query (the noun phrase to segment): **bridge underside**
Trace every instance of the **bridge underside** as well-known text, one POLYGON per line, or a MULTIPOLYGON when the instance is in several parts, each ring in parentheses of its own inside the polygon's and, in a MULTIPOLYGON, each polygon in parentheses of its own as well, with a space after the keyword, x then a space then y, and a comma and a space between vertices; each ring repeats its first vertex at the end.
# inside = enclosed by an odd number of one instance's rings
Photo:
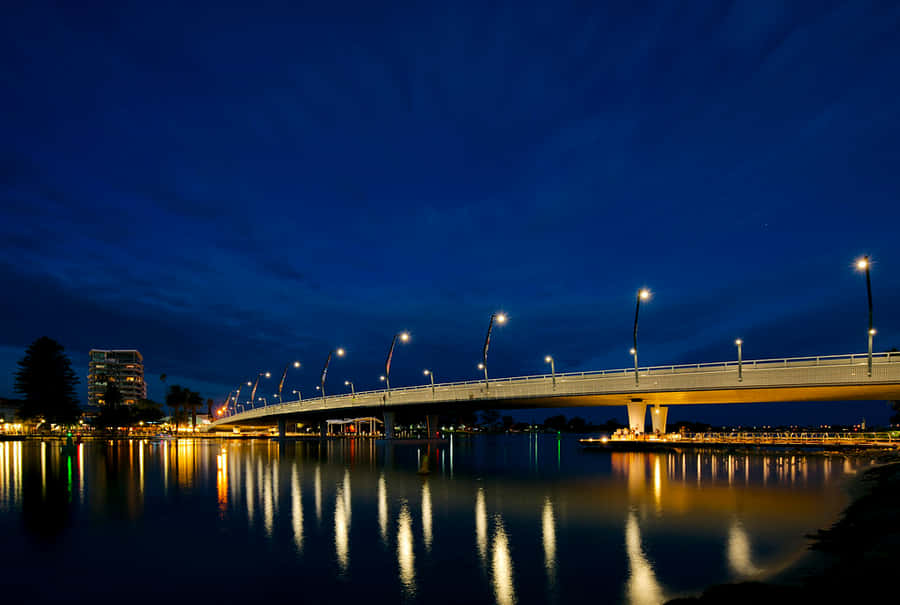
POLYGON ((347 417, 380 416, 384 411, 407 412, 414 411, 420 414, 450 414, 475 410, 623 406, 633 401, 639 401, 652 405, 687 405, 850 401, 900 400, 900 385, 881 384, 797 387, 758 387, 752 388, 625 392, 590 395, 568 395, 545 397, 527 397, 450 401, 368 406, 338 407, 327 409, 295 410, 242 420, 236 418, 231 422, 226 418, 216 423, 212 430, 230 430, 232 426, 255 427, 273 426, 278 419, 307 424, 329 419, 347 417))

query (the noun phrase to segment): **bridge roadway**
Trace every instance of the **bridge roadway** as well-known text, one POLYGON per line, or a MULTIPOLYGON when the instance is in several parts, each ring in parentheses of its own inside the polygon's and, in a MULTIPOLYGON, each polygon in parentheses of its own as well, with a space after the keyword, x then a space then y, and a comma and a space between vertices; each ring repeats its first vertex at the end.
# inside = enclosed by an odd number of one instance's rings
POLYGON ((595 406, 628 406, 629 426, 643 433, 647 405, 652 406, 653 429, 664 433, 668 405, 822 401, 887 400, 900 399, 900 353, 877 353, 873 355, 872 376, 867 375, 867 354, 859 354, 742 361, 734 361, 639 368, 637 385, 633 369, 606 370, 492 379, 486 384, 483 380, 408 387, 343 394, 263 406, 226 416, 208 425, 205 430, 220 430, 242 425, 259 426, 279 424, 282 429, 285 421, 310 423, 331 418, 384 415, 386 434, 391 435, 394 411, 415 409, 424 415, 464 410, 541 408, 595 406))

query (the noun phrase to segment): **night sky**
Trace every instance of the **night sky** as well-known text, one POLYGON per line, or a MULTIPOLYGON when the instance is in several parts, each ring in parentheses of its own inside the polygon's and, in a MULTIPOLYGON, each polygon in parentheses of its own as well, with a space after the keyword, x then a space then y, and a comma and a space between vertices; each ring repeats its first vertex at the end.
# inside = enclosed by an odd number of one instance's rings
MULTIPOLYGON (((329 372, 330 392, 342 392, 347 377, 361 390, 377 387, 392 334, 407 328, 413 339, 394 354, 392 385, 425 383, 422 368, 433 368, 438 381, 475 379, 489 314, 502 308, 511 321, 495 331, 489 360, 492 377, 545 372, 544 355, 555 355, 558 372, 629 366, 635 290, 646 285, 654 294, 640 314, 641 365, 734 359, 734 338, 743 337, 745 359, 864 352, 867 329, 865 279, 852 265, 859 254, 872 254, 877 351, 900 345, 900 237, 900 4, 893 2, 634 2, 530 3, 320 2, 187 3, 45 2, 3 1, 0 28, 0 396, 13 396, 14 366, 28 344, 43 334, 59 340, 73 359, 84 398, 89 348, 138 348, 145 358, 151 398, 162 399, 159 373, 219 401, 239 383, 299 359, 285 386, 312 397, 327 351, 341 345, 349 352, 329 372)), ((881 403, 679 409, 669 417, 719 421, 886 422, 887 407, 881 403)), ((588 413, 594 419, 625 418, 624 407, 588 413)))

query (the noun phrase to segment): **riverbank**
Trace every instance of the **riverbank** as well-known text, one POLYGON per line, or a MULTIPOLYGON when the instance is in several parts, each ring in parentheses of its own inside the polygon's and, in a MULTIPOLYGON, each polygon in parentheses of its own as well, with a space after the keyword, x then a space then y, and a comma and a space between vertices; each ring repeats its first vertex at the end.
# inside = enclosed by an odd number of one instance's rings
POLYGON ((900 455, 886 452, 876 460, 881 464, 865 471, 849 486, 851 502, 834 525, 810 536, 809 552, 792 565, 765 581, 724 584, 710 587, 699 596, 678 598, 668 601, 667 605, 695 605, 804 602, 843 603, 881 598, 894 592, 893 581, 900 555, 900 455))

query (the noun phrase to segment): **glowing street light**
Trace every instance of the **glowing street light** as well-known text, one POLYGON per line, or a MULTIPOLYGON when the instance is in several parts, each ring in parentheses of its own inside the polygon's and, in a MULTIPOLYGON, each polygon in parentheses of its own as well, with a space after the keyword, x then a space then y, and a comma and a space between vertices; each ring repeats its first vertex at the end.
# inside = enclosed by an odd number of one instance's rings
POLYGON ((639 386, 638 359, 638 351, 637 338, 638 322, 640 306, 642 300, 648 300, 651 296, 649 289, 643 288, 638 291, 636 299, 636 308, 633 335, 633 347, 631 352, 634 357, 635 369, 635 386, 639 386))
POLYGON ((351 391, 351 398, 354 399, 356 398, 354 384, 353 382, 349 380, 345 380, 344 383, 345 386, 349 386, 351 391))
POLYGON ((394 335, 390 347, 385 364, 385 371, 384 380, 386 384, 386 396, 390 398, 390 381, 389 379, 393 353, 398 337, 403 344, 410 340, 410 336, 408 332, 404 331, 394 335))
POLYGON ((340 347, 329 352, 322 370, 320 383, 321 387, 317 386, 317 390, 321 390, 323 402, 324 403, 326 398, 325 389, 325 382, 328 369, 333 355, 340 357, 345 356, 345 350, 340 347))
POLYGON ((549 363, 551 367, 552 383, 554 390, 556 386, 555 367, 555 361, 553 357, 548 354, 545 358, 545 363, 549 363))
POLYGON ((288 370, 292 364, 295 369, 299 369, 301 367, 301 363, 299 361, 295 361, 291 364, 287 364, 284 369, 283 374, 279 383, 278 392, 278 397, 279 401, 282 401, 281 396, 284 384, 288 370))
POLYGON ((424 375, 429 377, 430 379, 431 386, 433 399, 435 398, 435 394, 434 375, 432 371, 426 368, 423 372, 424 375))
POLYGON ((737 346, 738 364, 738 381, 741 382, 742 380, 742 346, 743 342, 740 338, 735 340, 735 345, 737 346))
POLYGON ((485 389, 489 388, 487 363, 488 353, 493 325, 495 321, 500 325, 506 324, 507 316, 502 312, 494 312, 491 316, 487 331, 483 351, 483 359, 478 368, 484 371, 485 389))
POLYGON ((872 376, 873 338, 876 333, 873 323, 873 308, 870 274, 871 261, 867 255, 857 260, 856 265, 857 269, 865 272, 866 280, 868 303, 868 377, 872 376))
POLYGON ((292 392, 292 394, 296 394, 297 396, 297 400, 300 401, 301 399, 301 393, 299 389, 293 389, 292 392))

